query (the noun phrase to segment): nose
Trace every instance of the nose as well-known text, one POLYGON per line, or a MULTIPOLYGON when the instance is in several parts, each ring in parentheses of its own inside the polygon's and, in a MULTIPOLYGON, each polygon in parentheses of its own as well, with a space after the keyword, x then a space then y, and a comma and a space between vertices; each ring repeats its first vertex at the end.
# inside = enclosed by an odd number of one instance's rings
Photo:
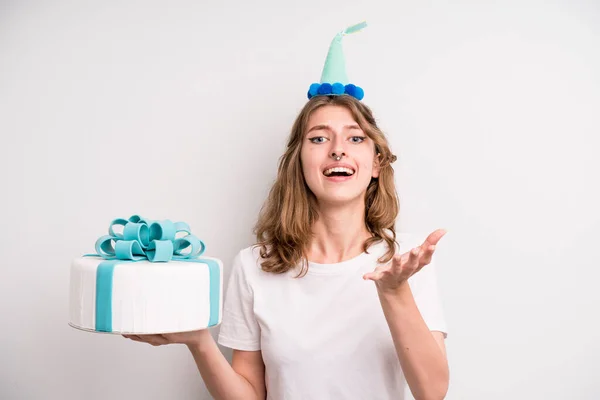
POLYGON ((346 156, 346 153, 342 152, 335 152, 335 151, 331 153, 331 157, 337 161, 342 160, 340 159, 346 156))
POLYGON ((336 135, 336 139, 332 141, 332 148, 331 157, 335 159, 335 158, 340 157, 340 158, 346 156, 346 154, 342 145, 343 141, 343 139, 339 136, 341 135, 336 135))

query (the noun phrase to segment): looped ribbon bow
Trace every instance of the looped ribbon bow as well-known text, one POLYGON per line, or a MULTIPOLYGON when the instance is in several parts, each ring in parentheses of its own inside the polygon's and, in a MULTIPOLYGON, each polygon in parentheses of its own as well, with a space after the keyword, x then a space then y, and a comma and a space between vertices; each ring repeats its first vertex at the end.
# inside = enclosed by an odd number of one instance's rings
POLYGON ((163 262, 192 259, 202 255, 205 250, 205 245, 202 241, 192 234, 189 225, 184 222, 173 222, 169 220, 154 221, 143 218, 138 215, 134 215, 127 219, 118 218, 112 221, 109 227, 109 234, 100 237, 95 244, 96 254, 107 260, 127 260, 138 261, 146 259, 151 262, 163 262), (123 227, 121 233, 114 230, 118 225, 123 227), (177 237, 181 232, 186 235, 177 237))

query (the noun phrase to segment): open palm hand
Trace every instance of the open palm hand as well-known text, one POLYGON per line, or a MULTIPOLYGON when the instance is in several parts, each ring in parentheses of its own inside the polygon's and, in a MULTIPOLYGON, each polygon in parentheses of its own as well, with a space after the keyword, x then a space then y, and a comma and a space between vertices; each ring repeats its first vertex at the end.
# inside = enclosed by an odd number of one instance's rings
POLYGON ((394 291, 409 279, 413 275, 430 263, 437 244, 446 233, 445 229, 437 229, 429 235, 421 245, 410 250, 402 254, 396 254, 388 264, 382 266, 378 266, 374 271, 363 275, 363 279, 374 281, 379 291, 394 291))

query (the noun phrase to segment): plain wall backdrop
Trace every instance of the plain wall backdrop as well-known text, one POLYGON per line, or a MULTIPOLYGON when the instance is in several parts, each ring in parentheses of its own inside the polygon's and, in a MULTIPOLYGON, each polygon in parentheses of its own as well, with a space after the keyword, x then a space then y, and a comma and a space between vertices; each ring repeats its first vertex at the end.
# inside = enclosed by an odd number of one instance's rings
POLYGON ((599 399, 598 361, 600 357, 599 330, 600 272, 597 254, 600 224, 599 160, 600 110, 600 4, 596 1, 467 1, 453 2, 334 0, 223 2, 193 1, 5 1, 0 2, 0 256, 0 398, 5 400, 210 399, 188 350, 182 346, 153 347, 116 336, 81 332, 68 326, 69 265, 73 258, 92 251, 96 238, 106 233, 110 220, 138 213, 149 218, 187 221, 207 246, 206 254, 224 260, 226 283, 233 255, 253 242, 252 227, 273 178, 294 118, 304 104, 309 84, 318 81, 331 38, 345 27, 366 19, 370 27, 344 41, 350 77, 366 90, 364 102, 371 106, 399 159, 395 165, 401 202, 399 231, 426 234, 439 227, 448 229, 436 252, 440 286, 450 331, 447 342, 451 373, 450 400, 599 399))

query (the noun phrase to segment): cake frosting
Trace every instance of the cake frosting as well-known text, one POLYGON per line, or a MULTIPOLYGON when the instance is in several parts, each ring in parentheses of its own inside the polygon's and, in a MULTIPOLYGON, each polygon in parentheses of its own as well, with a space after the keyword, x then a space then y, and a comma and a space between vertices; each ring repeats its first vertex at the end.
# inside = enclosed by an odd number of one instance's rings
POLYGON ((93 332, 128 334, 152 334, 190 331, 208 328, 221 323, 223 299, 223 264, 218 258, 202 256, 205 250, 205 244, 192 234, 187 224, 168 220, 152 221, 135 215, 127 219, 116 219, 110 224, 109 233, 96 240, 96 253, 75 258, 71 263, 70 276, 70 297, 69 324, 75 328, 93 332))

